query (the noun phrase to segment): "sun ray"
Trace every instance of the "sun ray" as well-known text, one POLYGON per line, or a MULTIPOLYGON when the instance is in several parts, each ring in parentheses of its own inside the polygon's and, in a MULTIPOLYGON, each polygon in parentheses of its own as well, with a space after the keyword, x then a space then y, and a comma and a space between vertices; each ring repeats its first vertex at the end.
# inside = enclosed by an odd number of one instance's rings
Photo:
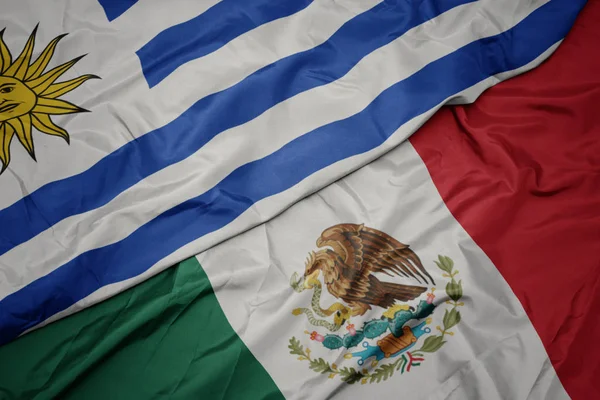
POLYGON ((51 70, 36 79, 26 82, 26 83, 35 93, 39 95, 44 91, 52 84, 63 74, 67 71, 80 60, 86 55, 82 55, 51 70))
POLYGON ((48 65, 51 59, 54 54, 56 47, 61 39, 68 35, 66 34, 62 34, 57 37, 50 42, 37 59, 30 67, 25 77, 25 80, 28 81, 39 77, 43 72, 48 65))
POLYGON ((5 29, 3 29, 0 33, 0 74, 2 74, 12 63, 12 56, 3 39, 3 35, 5 31, 5 29))
POLYGON ((86 110, 66 101, 58 99, 53 99, 42 97, 38 97, 38 102, 31 112, 45 114, 58 115, 75 113, 84 112, 88 112, 86 110))
POLYGON ((32 122, 34 127, 41 132, 51 135, 62 137, 64 139, 69 143, 70 141, 69 135, 67 131, 53 123, 48 114, 44 114, 32 113, 32 122))
POLYGON ((21 143, 26 149, 32 158, 36 160, 35 156, 33 140, 32 135, 32 119, 30 114, 26 114, 16 118, 6 121, 14 130, 18 138, 21 143))
POLYGON ((7 168, 11 160, 10 148, 11 142, 15 136, 34 160, 36 160, 33 137, 33 128, 44 134, 61 137, 69 143, 70 139, 68 131, 53 122, 50 116, 86 112, 88 111, 59 97, 76 89, 90 79, 101 79, 97 76, 90 74, 77 77, 56 83, 59 78, 73 67, 83 56, 74 59, 45 72, 52 59, 59 43, 66 35, 56 36, 32 63, 32 58, 37 30, 37 25, 18 57, 14 58, 4 41, 3 36, 5 29, 0 30, 0 160, 2 164, 0 175, 7 168))
POLYGON ((85 82, 90 79, 100 79, 100 77, 93 75, 84 75, 77 78, 71 79, 71 80, 51 85, 43 92, 39 95, 47 98, 54 99, 75 89, 85 82))
POLYGON ((10 162, 10 144, 14 135, 14 131, 12 127, 4 123, 0 125, 0 161, 2 161, 2 168, 0 173, 4 172, 10 162))
POLYGON ((6 76, 14 77, 16 79, 23 80, 29 67, 29 65, 33 51, 35 43, 35 36, 38 28, 37 25, 34 29, 20 55, 14 60, 12 64, 4 73, 5 77, 6 76))

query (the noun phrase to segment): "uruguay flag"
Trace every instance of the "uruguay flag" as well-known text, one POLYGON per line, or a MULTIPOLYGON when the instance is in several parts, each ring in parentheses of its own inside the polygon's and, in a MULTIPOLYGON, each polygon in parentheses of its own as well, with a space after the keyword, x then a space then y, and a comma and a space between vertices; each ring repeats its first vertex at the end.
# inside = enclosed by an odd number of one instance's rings
POLYGON ((406 1, 348 0, 247 1, 231 0, 186 2, 93 0, 44 2, 24 0, 2 4, 0 54, 0 188, 0 344, 9 342, 25 332, 104 300, 153 276, 168 267, 275 217, 293 204, 372 161, 399 145, 444 105, 470 103, 490 86, 538 66, 555 51, 570 29, 585 2, 581 0, 424 0, 406 1))

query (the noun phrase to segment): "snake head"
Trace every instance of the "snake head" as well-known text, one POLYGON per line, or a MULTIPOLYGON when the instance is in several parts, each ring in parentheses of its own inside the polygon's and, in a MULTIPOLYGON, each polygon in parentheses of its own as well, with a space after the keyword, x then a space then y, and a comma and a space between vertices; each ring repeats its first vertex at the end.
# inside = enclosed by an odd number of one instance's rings
POLYGON ((303 276, 299 278, 298 279, 298 275, 295 271, 291 276, 290 281, 290 286, 297 292, 301 292, 305 290, 305 277, 303 276))

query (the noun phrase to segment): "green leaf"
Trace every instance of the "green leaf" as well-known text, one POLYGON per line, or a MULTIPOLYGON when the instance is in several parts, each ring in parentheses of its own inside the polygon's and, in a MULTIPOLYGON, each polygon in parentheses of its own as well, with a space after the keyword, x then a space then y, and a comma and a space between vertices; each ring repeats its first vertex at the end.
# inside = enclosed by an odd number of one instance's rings
POLYGON ((386 380, 393 375, 396 369, 399 360, 394 363, 383 365, 381 366, 371 373, 370 383, 385 381, 386 380))
POLYGON ((434 261, 434 262, 440 269, 449 274, 451 273, 454 265, 453 260, 446 256, 444 256, 438 255, 438 261, 434 261))
POLYGON ((454 307, 451 311, 445 310, 445 314, 443 319, 444 329, 448 330, 457 325, 461 320, 461 316, 459 311, 455 308, 454 307))
POLYGON ((316 360, 312 360, 310 363, 310 369, 311 369, 316 372, 324 374, 326 373, 330 373, 334 372, 332 368, 330 367, 329 363, 324 360, 323 358, 320 358, 316 360))
POLYGON ((364 376, 360 371, 357 371, 353 368, 344 367, 339 371, 340 373, 341 379, 345 382, 349 384, 353 384, 360 381, 364 376))
POLYGON ((288 347, 290 350, 290 354, 302 356, 305 356, 304 349, 299 340, 294 337, 290 338, 290 343, 288 347))
POLYGON ((452 271, 454 264, 453 260, 449 257, 447 256, 445 256, 443 257, 447 266, 450 271, 452 271))
POLYGON ((418 351, 426 352, 431 353, 435 352, 441 348, 445 342, 444 340, 443 342, 443 338, 440 334, 440 336, 429 336, 424 342, 422 347, 418 351))
POLYGON ((462 287, 462 280, 457 283, 453 278, 452 281, 447 284, 446 286, 446 290, 447 294, 452 300, 456 302, 461 299, 463 294, 462 287))

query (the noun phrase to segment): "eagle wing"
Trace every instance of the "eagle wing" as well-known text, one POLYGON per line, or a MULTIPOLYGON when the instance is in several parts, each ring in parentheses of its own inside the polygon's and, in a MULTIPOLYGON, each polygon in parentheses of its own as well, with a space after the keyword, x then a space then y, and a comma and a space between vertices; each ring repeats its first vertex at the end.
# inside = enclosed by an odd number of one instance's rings
POLYGON ((373 275, 369 275, 363 280, 356 280, 346 287, 342 297, 346 302, 360 302, 380 306, 380 307, 387 308, 394 304, 396 299, 405 302, 413 299, 421 295, 426 289, 426 287, 405 285, 380 281, 373 275))
POLYGON ((385 233, 378 230, 366 227, 362 224, 339 224, 325 230, 317 241, 319 247, 331 247, 343 264, 353 270, 341 272, 346 276, 354 275, 355 279, 359 278, 363 283, 368 285, 369 280, 368 276, 372 272, 380 272, 392 276, 396 275, 411 278, 420 283, 435 283, 433 279, 425 269, 419 258, 407 245, 400 242, 385 233))

